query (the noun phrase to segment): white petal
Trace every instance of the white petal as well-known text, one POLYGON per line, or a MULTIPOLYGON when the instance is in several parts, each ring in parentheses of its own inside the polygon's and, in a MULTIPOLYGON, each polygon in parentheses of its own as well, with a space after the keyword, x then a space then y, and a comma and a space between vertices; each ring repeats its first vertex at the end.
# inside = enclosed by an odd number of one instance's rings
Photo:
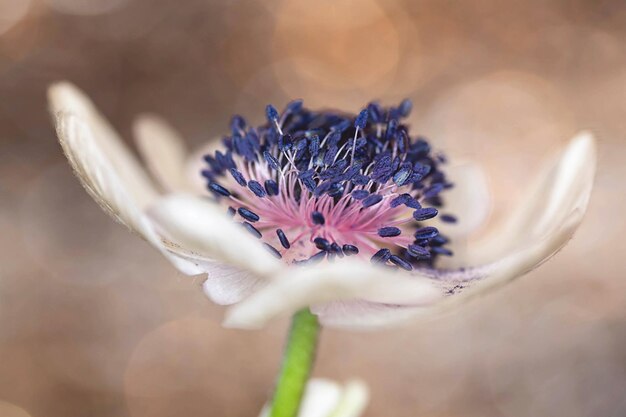
POLYGON ((318 305, 312 306, 311 311, 318 316, 319 321, 326 327, 344 328, 354 330, 370 330, 384 328, 410 317, 416 308, 411 306, 391 304, 385 304, 362 300, 349 300, 345 301, 336 301, 318 305))
POLYGON ((172 241, 174 245, 169 245, 170 250, 177 253, 176 246, 195 254, 199 258, 203 258, 252 272, 262 278, 270 278, 283 269, 282 264, 270 255, 258 240, 249 235, 246 231, 225 214, 224 210, 205 198, 189 195, 178 194, 169 196, 157 202, 149 211, 150 216, 157 226, 159 232, 167 239, 172 241))
MULTIPOLYGON (((156 197, 157 193, 147 174, 111 126, 82 92, 72 84, 65 82, 61 82, 52 85, 48 91, 48 95, 50 110, 55 120, 58 136, 64 151, 76 173, 83 184, 91 193, 101 206, 120 212, 124 211, 122 207, 115 207, 106 190, 108 185, 101 183, 108 178, 96 178, 97 173, 91 171, 89 165, 80 159, 87 154, 99 153, 101 159, 114 170, 130 196, 140 209, 151 203, 156 197), (88 130, 89 135, 81 133, 81 137, 77 139, 75 130, 73 138, 68 137, 68 126, 63 124, 67 121, 67 115, 73 115, 82 121, 85 127, 79 128, 84 132, 88 130), (87 152, 84 147, 90 147, 87 152)), ((122 200, 115 204, 124 204, 122 200)))
MULTIPOLYGON (((299 412, 297 417, 358 417, 366 407, 369 397, 368 389, 363 382, 356 380, 349 381, 343 386, 333 381, 326 379, 316 378, 308 381, 304 394, 299 412)), ((267 417, 269 414, 269 405, 266 405, 260 415, 260 417, 267 417)))
POLYGON ((259 277, 250 271, 221 262, 193 252, 165 239, 162 244, 179 270, 188 275, 195 275, 206 274, 207 278, 203 284, 203 290, 209 299, 219 305, 228 305, 236 303, 247 297, 253 292, 259 289, 267 283, 267 279, 259 277))
POLYGON ((339 403, 334 411, 329 417, 357 417, 361 415, 367 406, 369 399, 369 392, 367 386, 361 381, 357 380, 353 380, 346 383, 339 403))
MULTIPOLYGON (((191 191, 192 189, 185 172, 188 153, 183 140, 180 136, 166 121, 155 115, 144 114, 138 117, 133 124, 134 135, 138 149, 147 166, 151 173, 166 191, 191 191)), ((195 174, 200 176, 199 171, 195 174)))
POLYGON ((575 136, 555 160, 549 162, 540 173, 534 185, 526 192, 525 196, 515 212, 511 214, 505 226, 495 230, 482 241, 468 248, 468 258, 474 264, 490 262, 520 247, 542 238, 560 227, 574 209, 585 210, 591 194, 596 167, 597 152, 595 141, 591 133, 583 132, 575 136))
POLYGON ((172 263, 184 273, 195 274, 202 272, 193 269, 194 265, 185 260, 173 255, 163 247, 160 237, 156 234, 152 223, 140 208, 141 197, 129 191, 128 184, 122 181, 116 169, 112 166, 111 162, 101 150, 89 126, 73 113, 59 112, 56 117, 56 125, 57 133, 71 165, 84 187, 100 206, 115 219, 145 239, 164 254, 172 263))
POLYGON ((465 302, 524 274, 535 268, 552 256, 567 243, 581 222, 584 213, 584 209, 574 209, 559 230, 540 240, 534 242, 526 247, 513 252, 493 263, 477 267, 451 271, 439 271, 431 275, 433 280, 448 296, 428 305, 415 306, 403 305, 393 305, 361 301, 337 302, 313 307, 313 312, 319 315, 320 322, 328 326, 360 330, 387 327, 407 323, 413 320, 443 313, 463 302, 465 302))
POLYGON ((441 291, 436 288, 434 281, 372 266, 369 262, 345 259, 334 262, 297 268, 293 267, 263 288, 228 311, 224 323, 226 327, 249 328, 259 328, 272 319, 295 311, 306 306, 339 300, 360 298, 381 303, 392 303, 418 305, 431 304, 442 297, 441 291))
POLYGON ((218 263, 215 263, 213 268, 207 271, 207 279, 203 285, 203 289, 206 295, 214 302, 221 305, 229 305, 239 302, 261 288, 266 284, 266 280, 258 277, 248 271, 243 270, 230 266, 218 263))
POLYGON ((83 94, 75 87, 67 83, 59 83, 52 86, 49 91, 49 98, 59 140, 71 166, 84 187, 101 208, 122 224, 148 241, 173 263, 181 272, 192 275, 203 272, 192 263, 166 250, 143 209, 157 198, 157 194, 144 171, 113 130, 83 94))

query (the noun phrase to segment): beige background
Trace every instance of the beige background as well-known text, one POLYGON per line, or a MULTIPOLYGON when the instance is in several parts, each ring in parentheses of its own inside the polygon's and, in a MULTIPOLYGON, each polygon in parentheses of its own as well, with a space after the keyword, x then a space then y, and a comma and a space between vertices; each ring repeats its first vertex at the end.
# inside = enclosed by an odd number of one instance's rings
POLYGON ((240 113, 259 122, 266 102, 282 106, 289 98, 302 97, 308 105, 338 107, 354 111, 373 97, 391 104, 406 96, 414 99, 413 130, 426 135, 453 158, 472 158, 486 165, 495 195, 492 220, 497 221, 516 201, 541 160, 581 128, 591 128, 600 140, 599 172, 587 219, 568 248, 539 270, 445 318, 378 333, 351 333, 327 330, 323 335, 316 375, 339 379, 361 377, 368 381, 374 395, 366 416, 484 417, 625 416, 626 408, 625 160, 626 156, 626 4, 619 0, 466 2, 358 0, 257 2, 253 1, 47 0, 0 0, 0 416, 5 417, 66 417, 255 416, 271 389, 287 322, 277 322, 264 331, 249 332, 221 329, 222 308, 210 304, 200 290, 201 280, 180 276, 153 250, 107 218, 74 180, 55 140, 46 111, 45 88, 53 80, 70 79, 86 91, 128 139, 132 118, 146 110, 167 116, 194 146, 227 132, 229 114, 240 113))

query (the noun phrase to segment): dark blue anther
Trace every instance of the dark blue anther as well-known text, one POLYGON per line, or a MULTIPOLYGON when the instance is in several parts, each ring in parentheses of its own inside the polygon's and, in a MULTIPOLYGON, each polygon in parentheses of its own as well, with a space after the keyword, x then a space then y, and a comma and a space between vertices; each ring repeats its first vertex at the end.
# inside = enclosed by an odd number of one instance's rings
POLYGON ((324 194, 330 190, 333 183, 332 181, 328 180, 316 186, 314 194, 318 197, 324 194))
POLYGON ((235 168, 230 168, 230 172, 232 176, 238 184, 245 187, 247 183, 243 175, 240 171, 235 168))
POLYGON ((214 176, 214 174, 209 170, 205 169, 201 171, 201 175, 205 178, 209 180, 212 180, 214 176))
POLYGON ((418 200, 412 197, 409 199, 404 203, 407 207, 415 209, 419 209, 422 207, 418 200))
POLYGON ((264 247, 276 258, 281 260, 282 256, 278 250, 269 244, 265 242, 263 242, 264 247))
POLYGON ((316 237, 313 241, 315 245, 318 249, 326 251, 327 250, 330 248, 330 244, 329 241, 321 237, 316 237))
POLYGON ((357 174, 351 180, 353 184, 358 185, 366 185, 370 180, 371 179, 367 176, 362 174, 357 174))
POLYGON ((278 112, 275 107, 270 104, 269 103, 266 107, 266 116, 269 121, 277 121, 279 115, 278 112))
POLYGON ((397 123, 398 123, 396 119, 391 119, 387 125, 387 129, 385 135, 385 140, 389 140, 395 135, 397 127, 397 123))
POLYGON ((344 120, 339 123, 332 126, 331 125, 331 130, 338 132, 340 132, 340 133, 344 131, 350 127, 350 121, 346 120, 344 120))
POLYGON ((389 249, 383 248, 378 251, 371 257, 370 261, 375 264, 382 264, 386 262, 390 259, 391 255, 391 253, 389 249))
POLYGON ((279 191, 279 187, 276 181, 269 179, 267 180, 266 180, 264 184, 267 195, 271 196, 278 195, 279 191))
POLYGON ((336 155, 337 157, 338 147, 335 145, 330 145, 327 149, 325 153, 324 158, 323 160, 325 165, 332 165, 334 162, 336 155))
POLYGON ((231 119, 230 125, 231 129, 233 135, 237 135, 244 130, 245 130, 246 123, 244 119, 239 115, 234 115, 231 119))
POLYGON ((430 254, 429 250, 419 245, 414 244, 410 244, 407 248, 407 252, 418 259, 426 259, 430 258, 430 254))
POLYGON ((442 214, 440 217, 440 218, 443 222, 450 223, 456 223, 457 221, 457 217, 449 214, 442 214))
POLYGON ((353 190, 351 194, 352 198, 356 199, 357 200, 362 200, 366 198, 370 195, 369 191, 365 190, 353 190))
POLYGON ((307 259, 305 262, 310 264, 319 262, 319 261, 323 260, 326 255, 327 255, 327 251, 322 250, 322 251, 319 252, 307 259))
POLYGON ((380 237, 395 237, 401 235, 401 230, 397 227, 390 226, 386 227, 383 227, 377 230, 379 231, 377 232, 380 237))
POLYGON ((394 174, 393 179, 394 183, 399 186, 401 186, 405 184, 407 180, 413 172, 412 167, 410 163, 404 163, 400 169, 394 174))
POLYGON ((359 129, 364 129, 366 126, 368 118, 369 113, 367 108, 362 110, 361 111, 355 121, 355 122, 354 126, 359 129))
POLYGON ((410 271, 414 268, 412 266, 410 263, 396 255, 391 255, 389 259, 392 263, 396 265, 405 270, 410 271))
POLYGON ((344 187, 341 183, 337 182, 331 184, 330 188, 328 191, 328 195, 332 197, 337 197, 342 195, 345 188, 344 187))
POLYGON ((333 242, 330 247, 330 251, 335 254, 340 258, 343 258, 344 255, 341 247, 335 242, 333 242))
POLYGON ((245 219, 251 222, 255 222, 259 220, 260 218, 257 214, 250 210, 244 207, 240 207, 237 211, 238 211, 239 215, 245 219))
POLYGON ((440 183, 436 183, 438 184, 434 184, 431 186, 424 192, 423 196, 426 200, 427 199, 437 196, 440 192, 444 190, 444 185, 440 183))
POLYGON ((287 134, 279 136, 278 141, 278 146, 279 150, 283 152, 289 150, 293 145, 293 141, 291 136, 292 135, 287 134))
POLYGON ((368 108, 369 117, 372 121, 374 123, 379 123, 383 121, 382 113, 382 109, 378 103, 370 103, 367 108, 368 108))
POLYGON ((248 187, 257 197, 261 197, 261 198, 266 196, 266 192, 262 185, 258 182, 254 180, 252 180, 248 182, 248 187))
POLYGON ((292 113, 296 113, 300 111, 302 109, 303 105, 303 100, 299 99, 295 100, 294 100, 287 104, 285 111, 285 112, 292 113))
POLYGON ((438 211, 436 208, 428 207, 427 208, 423 208, 415 210, 413 213, 413 218, 417 221, 422 221, 427 220, 433 218, 438 215, 438 211))
POLYGON ((309 152, 313 158, 314 157, 317 156, 319 152, 320 146, 320 140, 318 135, 313 135, 310 139, 309 148, 309 152))
POLYGON ((275 170, 280 170, 280 165, 278 160, 272 155, 267 151, 264 151, 263 154, 264 159, 265 159, 270 167, 275 170))
POLYGON ((289 249, 290 247, 290 243, 288 239, 282 229, 277 229, 276 232, 278 237, 281 244, 285 249, 289 249))
POLYGON ((383 198, 381 195, 377 194, 371 194, 371 195, 364 199, 362 202, 363 207, 370 207, 377 204, 381 202, 383 198))
POLYGON ((359 172, 362 166, 358 165, 353 165, 344 172, 341 176, 341 180, 346 181, 348 181, 355 177, 359 172))
POLYGON ((446 256, 452 256, 453 254, 454 253, 450 250, 441 246, 431 247, 431 251, 436 254, 446 256))
POLYGON ((246 230, 252 234, 254 236, 258 238, 261 238, 263 234, 250 223, 246 221, 245 220, 242 224, 246 230))
POLYGON ((373 166, 372 173, 372 179, 381 182, 386 182, 391 176, 393 171, 392 168, 392 158, 390 154, 380 154, 376 162, 373 166))
POLYGON ((438 235, 438 229, 434 227, 425 227, 423 228, 417 229, 415 233, 414 234, 416 240, 424 240, 431 239, 438 235))
POLYGON ((406 193, 404 193, 400 195, 391 200, 390 205, 391 208, 395 208, 407 203, 411 198, 412 198, 410 194, 406 193))
POLYGON ((227 215, 231 217, 235 217, 234 216, 236 212, 236 210, 232 207, 229 206, 227 210, 227 215))
POLYGON ((324 225, 325 223, 325 219, 322 213, 318 211, 314 211, 313 213, 312 211, 311 217, 313 224, 320 225, 324 225))
POLYGON ((408 99, 404 99, 400 104, 398 108, 398 111, 401 117, 407 117, 410 113, 412 109, 412 104, 411 100, 408 99))
POLYGON ((354 255, 359 253, 359 251, 358 247, 355 246, 350 244, 344 244, 342 248, 343 251, 346 256, 349 256, 354 255))
POLYGON ((214 182, 211 182, 208 186, 211 191, 217 194, 222 196, 229 197, 231 194, 226 188, 214 182))

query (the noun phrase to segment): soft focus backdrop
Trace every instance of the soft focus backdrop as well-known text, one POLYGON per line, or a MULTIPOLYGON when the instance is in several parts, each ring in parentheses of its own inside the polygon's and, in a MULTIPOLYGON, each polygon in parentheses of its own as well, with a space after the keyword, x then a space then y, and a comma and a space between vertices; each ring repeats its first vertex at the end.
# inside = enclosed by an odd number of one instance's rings
POLYGON ((626 190, 626 4, 621 0, 463 2, 355 0, 310 1, 0 0, 0 416, 5 417, 74 417, 255 416, 271 390, 287 322, 277 322, 264 331, 249 332, 221 329, 222 308, 210 304, 201 291, 201 280, 181 276, 153 249, 112 222, 93 202, 74 179, 53 134, 44 99, 47 84, 67 78, 85 90, 130 142, 132 119, 145 110, 165 116, 195 146, 226 132, 230 115, 237 112, 259 123, 268 101, 280 107, 290 98, 303 98, 308 106, 344 108, 355 112, 373 97, 390 104, 410 96, 415 105, 411 119, 414 133, 422 133, 454 159, 469 158, 485 163, 495 195, 492 221, 514 206, 540 162, 582 128, 593 129, 600 141, 599 172, 587 219, 569 246, 538 271, 448 316, 405 328, 370 334, 325 331, 315 375, 336 378, 364 377, 374 394, 366 416, 501 417, 621 417, 626 415, 626 190))

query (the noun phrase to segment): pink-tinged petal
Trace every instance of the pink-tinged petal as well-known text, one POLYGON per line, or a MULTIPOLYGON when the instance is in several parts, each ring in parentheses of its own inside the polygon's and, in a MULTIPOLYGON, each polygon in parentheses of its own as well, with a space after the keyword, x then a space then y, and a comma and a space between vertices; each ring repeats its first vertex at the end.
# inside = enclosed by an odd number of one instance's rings
MULTIPOLYGON (((188 152, 181 136, 165 120, 155 115, 145 114, 138 117, 133 124, 134 137, 139 151, 150 172, 166 191, 172 192, 179 191, 192 191, 192 187, 185 173, 186 163, 188 156, 188 152)), ((199 171, 195 174, 200 176, 199 171)))
POLYGON ((286 315, 304 307, 333 301, 360 298, 381 303, 393 303, 417 305, 428 305, 443 297, 434 280, 412 276, 399 272, 373 266, 369 262, 343 258, 335 262, 291 269, 279 276, 265 287, 229 310, 224 321, 224 326, 242 328, 260 328, 273 318, 286 315))
MULTIPOLYGON (((368 389, 363 382, 356 380, 349 381, 343 385, 327 379, 316 378, 310 380, 307 384, 298 417, 357 417, 361 415, 367 404, 369 397, 368 389)), ((259 417, 267 417, 269 414, 269 405, 266 405, 262 411, 259 417)))
POLYGON ((96 152, 116 174, 137 206, 142 209, 152 202, 158 194, 145 171, 115 131, 85 95, 75 86, 67 82, 59 82, 51 86, 48 91, 49 107, 55 123, 60 142, 67 157, 79 179, 101 206, 115 211, 116 209, 107 192, 107 185, 101 182, 106 179, 97 178, 98 173, 92 171, 84 159, 86 153, 92 155, 96 152), (76 136, 77 130, 72 137, 68 136, 68 115, 74 115, 85 126, 78 128, 74 122, 71 129, 80 129, 80 137, 76 136))
POLYGON ((274 258, 258 240, 251 236, 238 224, 225 214, 222 208, 204 198, 190 195, 177 194, 169 196, 159 201, 149 210, 149 214, 163 238, 173 243, 168 244, 168 248, 173 251, 181 251, 194 254, 199 258, 221 263, 253 273, 262 278, 269 278, 283 270, 283 264, 274 258))

